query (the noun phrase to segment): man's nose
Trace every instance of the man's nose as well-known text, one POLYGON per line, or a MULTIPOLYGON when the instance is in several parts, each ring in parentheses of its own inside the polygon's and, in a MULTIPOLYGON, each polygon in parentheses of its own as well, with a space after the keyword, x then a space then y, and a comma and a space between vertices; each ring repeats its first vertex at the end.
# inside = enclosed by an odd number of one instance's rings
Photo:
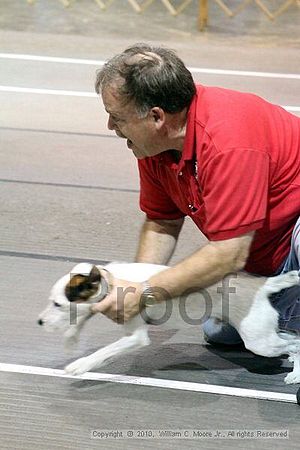
POLYGON ((107 126, 109 130, 115 130, 116 126, 115 123, 111 117, 112 116, 109 116, 107 126))

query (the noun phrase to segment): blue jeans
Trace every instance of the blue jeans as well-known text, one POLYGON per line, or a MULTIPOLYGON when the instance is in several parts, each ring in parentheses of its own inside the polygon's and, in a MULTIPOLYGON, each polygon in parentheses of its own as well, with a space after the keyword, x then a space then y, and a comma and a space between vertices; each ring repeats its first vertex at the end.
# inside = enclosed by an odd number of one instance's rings
MULTIPOLYGON (((300 336, 300 285, 297 285, 274 294, 270 299, 272 305, 279 313, 279 329, 292 332, 299 334, 300 336)), ((242 339, 236 329, 229 324, 218 320, 212 317, 207 320, 203 325, 203 330, 209 342, 221 344, 233 345, 242 343, 242 339)), ((291 250, 284 263, 278 272, 278 273, 285 273, 292 270, 300 270, 300 216, 294 228, 291 240, 291 250)))

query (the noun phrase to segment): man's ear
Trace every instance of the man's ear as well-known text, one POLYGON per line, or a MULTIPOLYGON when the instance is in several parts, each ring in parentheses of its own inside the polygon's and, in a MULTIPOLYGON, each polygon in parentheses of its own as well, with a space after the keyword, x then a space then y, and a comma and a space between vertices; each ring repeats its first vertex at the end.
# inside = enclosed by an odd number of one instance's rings
POLYGON ((164 124, 166 119, 166 115, 163 109, 159 107, 153 107, 150 112, 151 116, 153 119, 157 128, 161 128, 164 124))

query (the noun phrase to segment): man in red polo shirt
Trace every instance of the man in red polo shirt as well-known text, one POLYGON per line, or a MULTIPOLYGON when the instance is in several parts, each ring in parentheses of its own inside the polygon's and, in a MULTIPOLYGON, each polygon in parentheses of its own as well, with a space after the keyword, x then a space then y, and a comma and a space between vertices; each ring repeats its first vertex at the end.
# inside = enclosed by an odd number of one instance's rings
MULTIPOLYGON (((228 273, 242 270, 261 275, 271 275, 283 270, 299 269, 300 223, 295 227, 300 214, 300 119, 281 108, 254 95, 213 87, 195 86, 191 75, 183 63, 171 50, 142 44, 130 48, 110 60, 97 75, 96 91, 100 93, 109 116, 108 127, 127 140, 127 145, 138 159, 141 186, 140 206, 147 216, 142 230, 136 260, 140 262, 166 264, 172 255, 185 216, 189 215, 208 240, 207 244, 178 264, 152 277, 144 284, 136 283, 135 292, 126 295, 124 309, 120 312, 116 305, 116 286, 127 288, 130 284, 118 279, 112 293, 102 302, 92 307, 93 312, 102 312, 116 321, 126 320, 138 313, 140 297, 145 291, 152 296, 151 288, 158 286, 166 290, 172 299, 191 287, 204 288, 220 280, 228 273), (293 246, 290 240, 294 229, 293 246)), ((210 319, 204 327, 212 341, 232 343, 240 340, 233 328, 210 319)), ((299 302, 288 297, 288 308, 299 302)), ((286 308, 282 307, 282 319, 286 326, 286 308)))

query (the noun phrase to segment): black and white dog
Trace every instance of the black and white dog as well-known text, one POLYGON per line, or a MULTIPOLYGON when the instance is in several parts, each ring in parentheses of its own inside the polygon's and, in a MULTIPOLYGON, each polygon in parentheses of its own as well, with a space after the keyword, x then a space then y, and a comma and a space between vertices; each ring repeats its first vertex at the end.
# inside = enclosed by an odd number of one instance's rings
MULTIPOLYGON (((293 371, 286 376, 285 380, 287 384, 300 383, 300 337, 290 333, 278 332, 278 312, 272 307, 268 296, 299 283, 298 271, 292 271, 285 274, 266 279, 252 277, 246 274, 239 274, 236 280, 236 294, 230 296, 230 313, 227 319, 238 331, 247 349, 260 356, 273 357, 288 353, 294 364, 293 371)), ((54 285, 51 291, 47 308, 39 315, 38 323, 44 326, 47 331, 58 331, 63 332, 67 345, 77 341, 81 330, 86 321, 92 316, 90 309, 91 302, 97 302, 104 298, 108 293, 114 277, 134 282, 142 282, 168 267, 159 265, 136 263, 111 263, 104 267, 86 263, 82 263, 75 266, 72 271, 58 280, 54 285), (70 323, 71 309, 76 306, 76 323, 70 323)), ((150 344, 148 333, 148 325, 140 313, 132 319, 124 324, 124 337, 86 357, 81 358, 66 366, 65 371, 73 375, 79 375, 100 367, 104 363, 113 356, 134 350, 150 344)), ((163 304, 157 304, 146 309, 147 317, 155 317, 156 312, 160 318, 163 304)), ((174 328, 174 322, 171 314, 166 323, 167 327, 174 328)), ((173 307, 181 299, 172 299, 173 307)))

